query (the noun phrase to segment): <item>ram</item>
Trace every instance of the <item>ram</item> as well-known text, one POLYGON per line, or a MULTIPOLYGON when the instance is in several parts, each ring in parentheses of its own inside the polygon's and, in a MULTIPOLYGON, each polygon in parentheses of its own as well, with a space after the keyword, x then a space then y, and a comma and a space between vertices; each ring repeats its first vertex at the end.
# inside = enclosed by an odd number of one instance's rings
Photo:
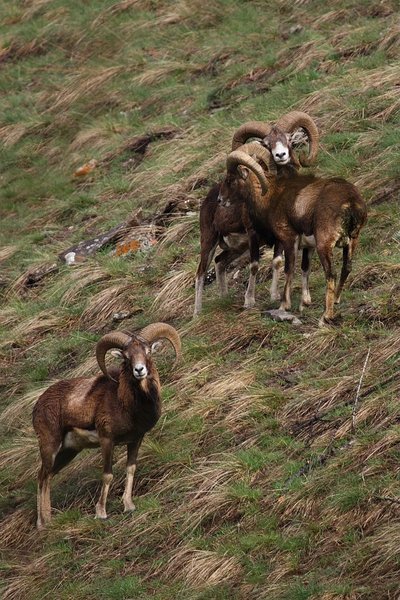
POLYGON ((116 445, 127 444, 127 470, 125 490, 122 498, 125 512, 135 509, 132 499, 133 480, 139 448, 144 436, 157 422, 161 413, 161 401, 159 376, 151 356, 154 346, 162 339, 169 340, 179 358, 181 347, 179 333, 172 327, 164 323, 154 323, 131 335, 119 331, 106 334, 97 342, 96 353, 98 364, 103 374, 90 378, 79 378, 60 381, 49 387, 39 398, 33 410, 33 426, 38 438, 42 464, 38 474, 37 517, 37 527, 41 530, 51 519, 50 480, 83 449, 100 446, 103 460, 103 479, 100 497, 96 505, 96 518, 107 519, 106 506, 107 496, 113 476, 112 471, 113 450, 116 445), (108 370, 105 361, 106 353, 113 348, 122 359, 122 367, 108 370))
MULTIPOLYGON (((205 276, 218 246, 223 250, 215 259, 217 280, 222 296, 227 292, 226 279, 226 270, 229 264, 245 252, 250 250, 250 276, 245 296, 245 309, 255 305, 255 283, 258 270, 260 242, 274 247, 275 239, 272 233, 265 231, 261 239, 254 230, 245 203, 236 202, 232 206, 222 205, 218 202, 220 184, 216 184, 211 189, 200 207, 200 227, 201 247, 200 260, 196 275, 195 289, 196 287, 194 315, 199 314, 202 307, 202 298, 205 276)), ((238 128, 233 137, 232 144, 233 151, 238 148, 264 163, 264 169, 276 172, 278 177, 287 178, 302 165, 307 165, 315 161, 317 154, 319 137, 317 127, 311 117, 304 112, 294 111, 283 116, 278 122, 284 133, 283 143, 274 149, 276 153, 266 152, 256 143, 245 143, 251 138, 256 138, 260 143, 272 129, 272 124, 252 120, 238 128), (309 143, 309 154, 297 157, 290 141, 299 129, 303 129, 307 135, 309 143)), ((278 296, 277 287, 282 256, 282 247, 276 246, 274 252, 271 298, 276 300, 278 296)), ((303 255, 303 264, 309 264, 309 255, 307 249, 303 255)), ((308 287, 304 296, 309 294, 308 287)))
MULTIPOLYGON (((281 245, 285 254, 285 285, 281 302, 281 309, 286 310, 291 307, 291 285, 294 271, 296 239, 301 235, 314 237, 316 249, 325 273, 326 286, 325 310, 320 320, 320 324, 332 322, 334 314, 334 303, 339 303, 342 289, 351 269, 352 256, 356 247, 360 232, 367 219, 367 207, 356 187, 345 179, 317 177, 311 174, 303 175, 293 171, 289 177, 281 178, 271 172, 266 173, 254 158, 236 149, 227 157, 227 174, 220 187, 219 199, 222 204, 232 205, 245 202, 255 231, 261 236, 271 231, 281 245), (337 287, 333 259, 333 249, 336 245, 343 248, 342 270, 337 287)), ((278 129, 274 134, 284 132, 278 129)))

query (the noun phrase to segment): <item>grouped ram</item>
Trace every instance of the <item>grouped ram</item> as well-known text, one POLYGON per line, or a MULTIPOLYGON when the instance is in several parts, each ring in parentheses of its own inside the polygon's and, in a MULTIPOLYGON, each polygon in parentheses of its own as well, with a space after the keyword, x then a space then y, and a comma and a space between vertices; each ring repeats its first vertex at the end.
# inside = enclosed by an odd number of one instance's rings
POLYGON ((171 326, 164 323, 154 323, 131 335, 118 331, 106 334, 97 342, 96 353, 98 364, 103 374, 88 378, 78 378, 60 381, 49 387, 39 398, 33 410, 33 425, 38 438, 42 464, 39 471, 37 505, 37 526, 40 530, 51 520, 50 479, 63 468, 84 448, 100 447, 103 459, 103 480, 100 496, 96 506, 96 518, 107 519, 106 502, 113 475, 112 470, 113 449, 116 445, 127 444, 127 468, 125 490, 122 498, 125 512, 135 509, 132 499, 133 481, 138 452, 144 436, 157 422, 161 413, 161 400, 159 376, 151 355, 154 347, 162 338, 168 340, 174 348, 176 356, 180 355, 181 347, 179 333, 171 326), (105 361, 106 353, 113 349, 122 359, 122 366, 107 369, 105 361))
MULTIPOLYGON (((229 264, 246 251, 250 251, 250 275, 245 297, 244 307, 249 308, 255 305, 255 283, 259 265, 260 245, 265 244, 273 248, 276 241, 272 231, 268 232, 264 231, 261 237, 255 231, 249 215, 246 203, 237 201, 230 206, 223 205, 218 201, 220 184, 216 184, 211 188, 200 209, 200 227, 201 249, 200 260, 196 275, 196 289, 194 315, 198 314, 202 307, 202 296, 205 276, 218 246, 224 251, 215 258, 217 279, 221 295, 226 294, 226 270, 229 264)), ((232 150, 239 149, 260 162, 261 167, 266 171, 276 172, 277 177, 284 178, 288 177, 301 166, 306 166, 315 161, 318 150, 319 134, 315 123, 307 113, 293 111, 283 116, 278 122, 279 126, 284 133, 284 143, 276 147, 273 152, 263 150, 259 143, 247 143, 249 139, 254 138, 261 142, 273 128, 273 124, 256 121, 246 123, 237 129, 232 139, 232 150), (304 129, 309 141, 309 154, 297 157, 293 150, 293 145, 288 143, 299 128, 304 129)), ((282 248, 277 244, 274 249, 273 272, 271 291, 271 299, 277 299, 279 295, 277 288, 280 264, 282 263, 282 248)), ((305 264, 305 258, 303 253, 303 264, 305 264)), ((308 266, 310 260, 307 253, 308 266)))
MULTIPOLYGON (((300 174, 293 169, 289 177, 282 178, 271 172, 265 172, 254 158, 239 150, 235 150, 228 155, 226 176, 220 187, 219 199, 222 204, 233 205, 245 201, 254 229, 261 237, 272 232, 278 242, 283 248, 285 255, 285 285, 280 308, 287 311, 291 306, 291 286, 294 269, 296 240, 301 236, 314 236, 316 249, 325 273, 327 286, 326 291, 325 310, 320 320, 320 324, 333 321, 334 304, 339 302, 343 286, 351 270, 351 261, 361 229, 365 224, 367 217, 366 205, 359 192, 353 184, 341 178, 326 178, 300 174), (333 259, 333 249, 336 245, 343 248, 342 270, 337 287, 333 259)), ((267 134, 264 144, 273 151, 274 139, 286 133, 279 128, 275 128, 267 134)))

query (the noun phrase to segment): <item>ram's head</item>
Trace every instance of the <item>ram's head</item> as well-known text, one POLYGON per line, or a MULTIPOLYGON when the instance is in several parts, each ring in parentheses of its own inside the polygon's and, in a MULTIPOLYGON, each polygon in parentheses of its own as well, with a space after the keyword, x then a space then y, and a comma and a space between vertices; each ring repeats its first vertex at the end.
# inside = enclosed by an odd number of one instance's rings
POLYGON ((232 151, 238 150, 251 139, 257 139, 269 150, 271 158, 269 165, 270 171, 276 170, 276 166, 282 166, 290 164, 296 168, 303 166, 309 166, 315 162, 318 152, 319 135, 317 127, 313 119, 306 113, 299 111, 292 111, 282 116, 275 125, 259 121, 247 122, 237 129, 232 139, 232 151), (294 148, 304 142, 307 137, 309 148, 308 154, 301 152, 298 157, 294 148))
POLYGON ((97 344, 96 351, 96 357, 100 368, 105 375, 112 379, 114 379, 107 369, 105 362, 106 353, 110 350, 114 351, 113 353, 123 359, 124 363, 131 369, 133 377, 137 380, 145 379, 152 370, 152 353, 162 339, 166 339, 172 344, 177 358, 180 356, 181 348, 180 338, 178 332, 171 326, 165 323, 154 323, 144 328, 138 332, 132 335, 127 334, 121 331, 111 332, 103 336, 97 344))

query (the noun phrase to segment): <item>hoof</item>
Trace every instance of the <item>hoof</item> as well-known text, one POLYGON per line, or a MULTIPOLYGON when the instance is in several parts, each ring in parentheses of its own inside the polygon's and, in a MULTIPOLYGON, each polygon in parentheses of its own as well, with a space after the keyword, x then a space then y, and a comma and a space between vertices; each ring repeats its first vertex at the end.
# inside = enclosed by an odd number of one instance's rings
POLYGON ((310 296, 309 298, 303 299, 301 302, 300 306, 304 306, 309 307, 312 303, 310 296))
POLYGON ((129 505, 125 505, 124 508, 124 513, 127 513, 132 512, 136 510, 136 506, 133 504, 129 505))
POLYGON ((96 507, 96 512, 95 519, 105 520, 108 518, 105 510, 101 507, 96 507))
POLYGON ((342 321, 342 315, 338 314, 331 318, 327 318, 326 316, 322 315, 322 317, 320 318, 318 323, 319 327, 335 326, 339 325, 342 321))
POLYGON ((301 302, 299 306, 299 312, 302 314, 304 312, 304 308, 308 308, 311 304, 311 302, 307 303, 305 302, 301 302))
POLYGON ((244 303, 243 308, 247 310, 247 309, 251 309, 255 307, 255 302, 251 302, 247 303, 245 301, 245 305, 244 303))

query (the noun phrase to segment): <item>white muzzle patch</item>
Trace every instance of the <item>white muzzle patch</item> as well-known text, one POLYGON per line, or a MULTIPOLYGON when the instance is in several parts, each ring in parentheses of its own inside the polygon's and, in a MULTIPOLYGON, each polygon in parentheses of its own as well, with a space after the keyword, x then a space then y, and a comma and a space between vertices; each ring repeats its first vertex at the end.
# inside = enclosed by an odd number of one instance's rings
POLYGON ((288 163, 290 159, 289 154, 289 148, 280 142, 277 142, 275 146, 272 149, 272 154, 274 161, 278 164, 283 165, 288 163))
POLYGON ((133 375, 137 380, 141 380, 147 377, 148 372, 146 366, 142 363, 137 363, 133 368, 133 375))

